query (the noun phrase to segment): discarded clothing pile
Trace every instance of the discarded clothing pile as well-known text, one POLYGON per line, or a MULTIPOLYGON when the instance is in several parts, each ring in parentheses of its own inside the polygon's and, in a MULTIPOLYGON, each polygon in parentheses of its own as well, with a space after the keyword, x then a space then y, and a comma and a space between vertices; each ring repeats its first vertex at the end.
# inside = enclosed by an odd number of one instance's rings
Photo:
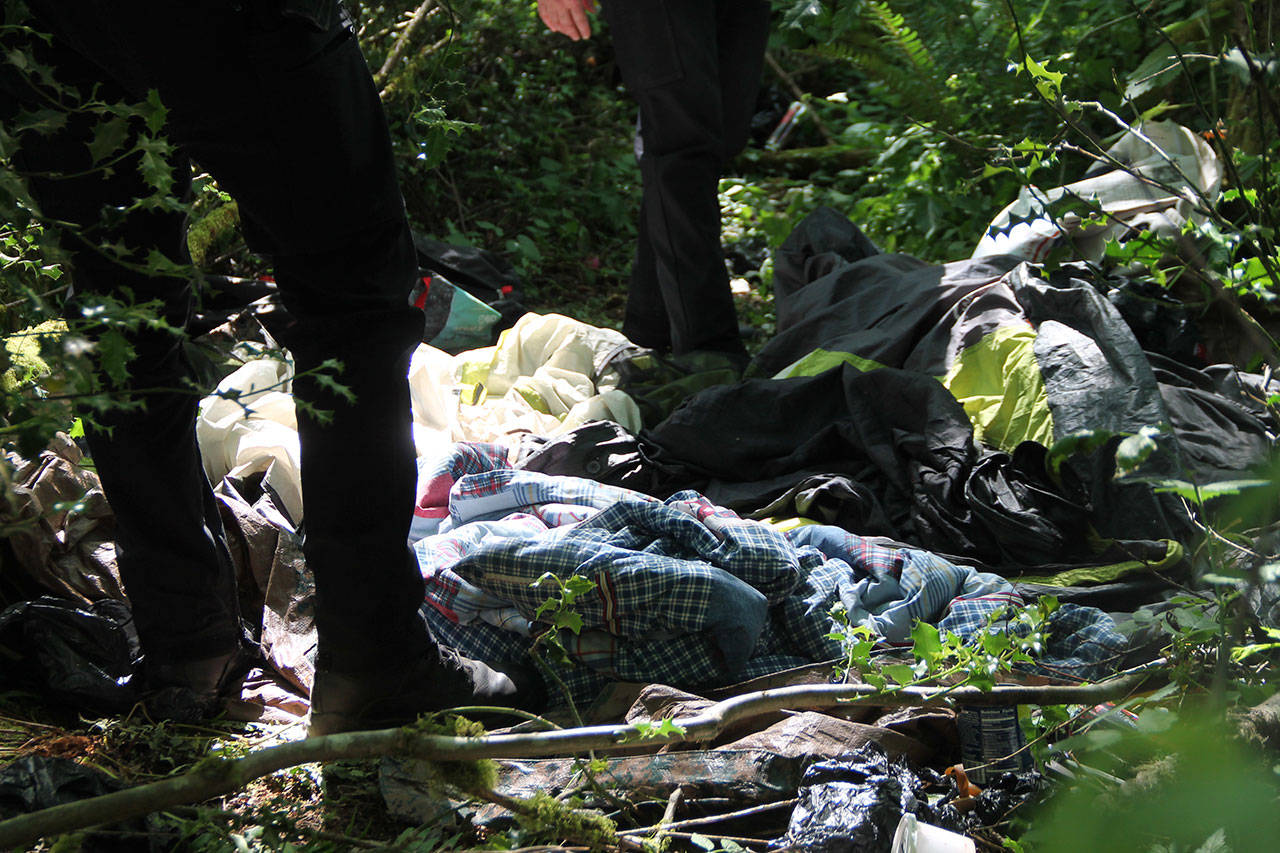
MULTIPOLYGON (((800 525, 783 531, 716 506, 694 491, 678 492, 665 500, 592 481, 504 467, 505 447, 461 444, 454 453, 435 464, 424 479, 423 496, 448 494, 447 513, 433 512, 438 531, 414 543, 427 583, 427 614, 435 635, 473 657, 502 662, 526 660, 545 600, 558 593, 557 585, 538 582, 547 572, 564 582, 576 575, 594 582, 594 588, 573 602, 578 623, 557 633, 573 664, 558 673, 579 702, 591 698, 609 679, 708 688, 842 655, 831 610, 841 604, 853 624, 863 624, 890 643, 906 643, 917 618, 966 638, 979 634, 998 611, 1023 602, 1008 581, 916 549, 888 547, 829 525, 800 525)), ((1091 680, 1109 673, 1123 657, 1127 644, 1107 615, 1095 609, 1065 605, 1053 616, 1050 647, 1042 662, 1046 671, 1091 680)), ((421 503, 419 533, 431 528, 421 503)))

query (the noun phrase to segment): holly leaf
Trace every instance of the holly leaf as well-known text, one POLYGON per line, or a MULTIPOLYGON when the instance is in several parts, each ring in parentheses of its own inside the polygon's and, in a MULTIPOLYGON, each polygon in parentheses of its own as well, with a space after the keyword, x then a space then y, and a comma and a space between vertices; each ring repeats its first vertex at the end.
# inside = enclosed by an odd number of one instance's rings
POLYGON ((139 171, 145 182, 159 194, 168 194, 174 183, 171 165, 168 160, 169 146, 167 142, 156 137, 143 136, 137 144, 141 154, 138 166, 139 171))
POLYGON ((190 266, 172 261, 157 249, 152 248, 147 257, 147 265, 150 272, 157 275, 170 276, 189 276, 192 271, 190 266))
POLYGON ((686 732, 686 728, 678 724, 672 718, 667 718, 660 721, 656 726, 651 729, 651 736, 658 737, 683 736, 686 732))
POLYGON ((163 127, 167 118, 167 109, 162 103, 157 90, 153 89, 148 92, 146 100, 139 105, 141 114, 148 128, 152 134, 159 133, 163 127))
POLYGON ((1046 64, 1041 64, 1027 54, 1020 68, 1028 72, 1037 91, 1047 100, 1055 100, 1060 96, 1062 83, 1065 78, 1064 73, 1050 71, 1046 64))
POLYGON ((312 381, 340 397, 349 403, 355 403, 355 395, 348 386, 340 383, 333 377, 325 373, 317 373, 310 374, 312 381))
POLYGON ((122 148, 128 137, 128 121, 123 117, 117 115, 98 123, 94 129, 93 139, 87 144, 93 163, 99 163, 122 148))
POLYGON ((924 621, 917 621, 913 627, 910 635, 913 641, 912 653, 918 659, 926 662, 931 670, 945 654, 937 627, 924 621))
POLYGON ((887 676, 900 686, 904 686, 913 683, 916 679, 916 675, 914 669, 910 665, 904 664, 892 664, 881 667, 881 672, 887 676))
POLYGON ((571 593, 576 597, 592 590, 596 588, 597 584, 588 578, 576 574, 569 577, 564 583, 564 588, 566 592, 571 593))
POLYGON ((804 31, 824 15, 824 7, 820 0, 802 0, 785 9, 782 18, 782 24, 784 28, 804 31))
POLYGON ((570 611, 562 611, 555 614, 554 619, 554 624, 557 629, 566 629, 571 631, 575 634, 580 634, 583 624, 582 618, 578 613, 570 611))
POLYGON ((1144 426, 1138 433, 1129 436, 1120 442, 1116 450, 1116 476, 1121 477, 1134 473, 1157 449, 1155 438, 1161 434, 1159 429, 1149 426, 1144 426))
POLYGON ((1012 650, 1012 645, 1007 635, 1002 632, 988 632, 982 635, 981 644, 984 651, 988 654, 994 657, 998 657, 1012 650))
POLYGON ((1089 453, 1105 444, 1117 434, 1106 430, 1081 430, 1067 435, 1054 442, 1047 455, 1047 466, 1052 476, 1057 477, 1064 461, 1071 456, 1077 453, 1089 453))
POLYGON ((96 349, 101 367, 115 385, 123 385, 128 376, 127 365, 132 358, 135 351, 121 332, 115 329, 108 329, 100 335, 97 342, 96 349))
POLYGON ((49 135, 64 128, 67 122, 67 115, 65 111, 48 108, 39 108, 34 110, 20 112, 8 122, 7 130, 14 136, 29 131, 42 135, 49 135))
POLYGON ((970 685, 977 688, 982 691, 987 692, 991 690, 995 684, 993 673, 982 667, 975 667, 970 673, 967 680, 970 685))

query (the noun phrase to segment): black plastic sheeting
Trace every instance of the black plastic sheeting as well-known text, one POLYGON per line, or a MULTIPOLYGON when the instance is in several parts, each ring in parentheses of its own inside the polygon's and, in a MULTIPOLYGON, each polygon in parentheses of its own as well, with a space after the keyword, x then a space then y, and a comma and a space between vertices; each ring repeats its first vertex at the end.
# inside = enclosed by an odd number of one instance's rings
POLYGON ((802 850, 808 853, 883 853, 891 848, 894 833, 903 814, 912 813, 923 822, 959 833, 1003 820, 1012 810, 1040 795, 1046 789, 1041 777, 1035 771, 1021 774, 1007 773, 991 781, 963 813, 951 804, 956 795, 951 781, 929 770, 914 771, 903 757, 892 761, 878 747, 868 744, 853 754, 812 764, 802 779, 786 835, 771 844, 771 850, 802 850))
MULTIPOLYGON (((101 771, 66 758, 27 755, 0 768, 0 820, 115 792, 123 787, 119 782, 101 771)), ((112 827, 113 833, 95 833, 84 837, 76 848, 83 853, 111 853, 155 849, 167 849, 170 845, 159 843, 174 840, 158 830, 149 829, 146 821, 140 818, 112 827), (146 833, 149 841, 142 841, 137 833, 146 833)))
POLYGON ((123 786, 103 772, 66 758, 27 755, 17 759, 0 769, 0 819, 8 819, 16 816, 114 792, 123 786))
MULTIPOLYGON (((1107 299, 1115 306, 1145 351, 1159 353, 1188 365, 1201 366, 1204 362, 1202 355, 1204 350, 1192 311, 1153 281, 1142 279, 1113 278, 1097 282, 1095 286, 1104 291, 1107 299)), ((1090 271, 1084 266, 1080 276, 1087 278, 1090 271)))
POLYGON ((90 707, 105 711, 126 711, 139 700, 135 676, 140 665, 139 644, 128 607, 123 602, 107 599, 89 605, 50 596, 16 604, 0 612, 0 656, 5 662, 0 671, 0 688, 33 688, 76 707, 90 707))

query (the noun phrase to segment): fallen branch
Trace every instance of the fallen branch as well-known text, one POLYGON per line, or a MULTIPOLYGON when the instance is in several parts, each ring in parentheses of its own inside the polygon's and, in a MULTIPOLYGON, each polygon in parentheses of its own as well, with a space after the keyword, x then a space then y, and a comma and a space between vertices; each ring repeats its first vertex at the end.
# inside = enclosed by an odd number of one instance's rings
POLYGON ((1242 740, 1252 746, 1260 747, 1274 751, 1280 748, 1280 694, 1276 694, 1236 717, 1236 723, 1242 740))
POLYGON ((820 169, 835 171, 859 168, 867 165, 875 158, 871 150, 850 148, 842 145, 827 146, 770 151, 762 149, 748 149, 741 155, 743 159, 760 169, 772 172, 779 172, 791 177, 805 177, 820 169))
MULTIPOLYGON (((427 734, 410 727, 328 735, 266 748, 237 759, 208 757, 184 775, 0 821, 0 849, 29 846, 39 838, 110 823, 231 793, 260 777, 300 764, 339 760, 367 759, 394 755, 436 761, 469 761, 488 758, 530 758, 582 753, 590 750, 609 751, 633 747, 638 739, 635 725, 621 724, 527 733, 461 737, 427 734)), ((961 705, 990 706, 1081 704, 1091 705, 1127 696, 1166 668, 1161 660, 1099 683, 1074 686, 1037 686, 1003 685, 986 692, 973 687, 907 687, 883 692, 865 684, 825 684, 784 687, 728 698, 698 714, 674 721, 680 730, 646 738, 656 747, 666 743, 711 741, 737 721, 784 710, 817 710, 856 705, 946 707, 961 705)))

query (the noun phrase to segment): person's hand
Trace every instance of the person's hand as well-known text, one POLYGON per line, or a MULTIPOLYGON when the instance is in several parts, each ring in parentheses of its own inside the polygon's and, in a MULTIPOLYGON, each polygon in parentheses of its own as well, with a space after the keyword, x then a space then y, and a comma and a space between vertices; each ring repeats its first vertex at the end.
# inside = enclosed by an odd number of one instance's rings
POLYGON ((549 29, 562 34, 573 40, 589 38, 591 34, 591 26, 587 14, 596 10, 596 0, 538 0, 538 14, 549 29))

